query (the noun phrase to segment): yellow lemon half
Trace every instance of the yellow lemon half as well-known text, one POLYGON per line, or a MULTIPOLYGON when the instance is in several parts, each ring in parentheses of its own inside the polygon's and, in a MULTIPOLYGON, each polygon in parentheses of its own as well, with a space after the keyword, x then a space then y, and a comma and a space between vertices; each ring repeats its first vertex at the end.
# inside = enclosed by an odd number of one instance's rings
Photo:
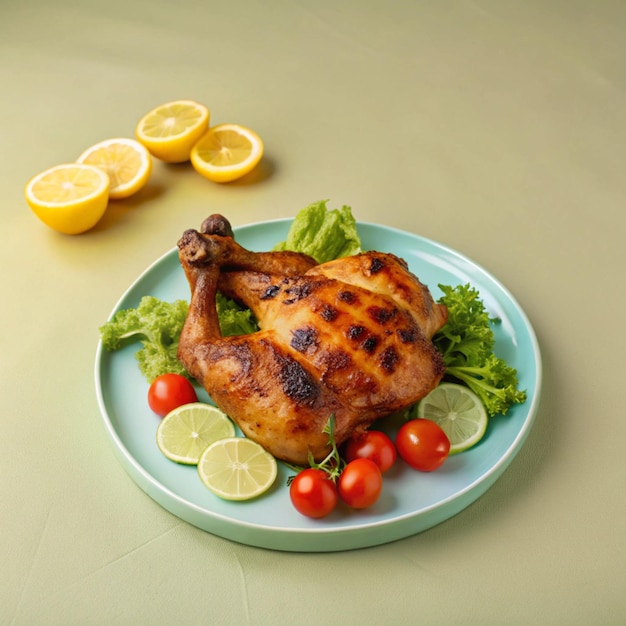
POLYGON ((194 146, 190 156, 193 167, 203 176, 212 181, 222 183, 234 181, 248 173, 259 163, 263 155, 264 149, 262 140, 254 131, 237 124, 221 124, 210 128, 194 146))
POLYGON ((208 109, 203 105, 191 100, 179 100, 160 105, 143 116, 137 125, 135 131, 136 138, 148 149, 153 156, 165 162, 176 163, 188 161, 192 147, 206 131, 208 127, 210 114, 208 109))
POLYGON ((52 229, 67 234, 79 234, 92 228, 103 216, 108 204, 110 183, 108 175, 101 169, 92 165, 80 164, 62 164, 49 169, 33 177, 25 186, 25 197, 28 204, 40 220, 52 229))
POLYGON ((108 174, 110 181, 109 198, 114 199, 122 199, 130 196, 144 187, 150 176, 152 169, 152 158, 148 150, 140 143, 134 139, 122 138, 106 139, 90 147, 78 158, 77 162, 96 166, 102 169, 108 174))

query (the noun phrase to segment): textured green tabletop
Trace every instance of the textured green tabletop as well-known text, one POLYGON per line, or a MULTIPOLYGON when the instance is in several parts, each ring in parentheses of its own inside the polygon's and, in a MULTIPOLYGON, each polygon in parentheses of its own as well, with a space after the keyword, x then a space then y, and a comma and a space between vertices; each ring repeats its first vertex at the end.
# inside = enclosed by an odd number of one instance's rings
POLYGON ((623 624, 626 617, 624 565, 626 555, 624 373, 626 189, 626 6, 618 1, 412 2, 297 0, 169 1, 3 1, 0 7, 0 130, 1 307, 0 394, 3 404, 0 444, 0 624, 344 624, 623 624), (458 515, 422 533, 385 545, 346 552, 300 554, 250 547, 207 533, 171 514, 142 491, 122 467, 109 440, 98 408, 93 374, 99 327, 128 286, 154 261, 173 247, 182 232, 216 211, 227 215, 235 226, 293 215, 308 203, 328 197, 330 206, 351 205, 357 220, 382 224, 444 243, 484 266, 514 294, 535 327, 543 355, 543 395, 536 421, 522 450, 492 488, 458 515), (149 184, 133 198, 112 203, 96 229, 75 237, 58 234, 39 222, 25 203, 23 190, 28 178, 49 167, 76 159, 87 147, 109 137, 131 137, 139 117, 159 103, 182 98, 196 99, 210 107, 212 123, 233 122, 252 127, 265 141, 265 155, 257 170, 239 182, 220 186, 202 178, 188 165, 155 164, 149 184))

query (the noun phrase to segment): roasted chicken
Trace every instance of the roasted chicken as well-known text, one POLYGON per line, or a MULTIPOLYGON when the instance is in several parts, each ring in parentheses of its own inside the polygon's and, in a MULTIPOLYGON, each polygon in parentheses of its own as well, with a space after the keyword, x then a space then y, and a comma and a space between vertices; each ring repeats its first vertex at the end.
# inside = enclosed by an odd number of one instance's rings
POLYGON ((406 262, 390 253, 368 252, 322 264, 305 255, 292 252, 252 252, 235 243, 229 223, 222 216, 210 216, 199 230, 187 230, 178 243, 179 257, 191 289, 190 310, 180 338, 178 357, 190 374, 204 387, 215 403, 237 423, 244 433, 278 458, 294 464, 307 465, 310 452, 318 461, 329 452, 329 436, 323 432, 331 414, 335 416, 335 439, 338 446, 358 430, 366 429, 377 419, 413 404, 436 386, 444 373, 444 364, 430 337, 447 321, 447 308, 434 302, 429 290, 409 271, 406 262), (221 335, 215 301, 217 290, 252 309, 262 330, 251 334, 227 337, 221 335))

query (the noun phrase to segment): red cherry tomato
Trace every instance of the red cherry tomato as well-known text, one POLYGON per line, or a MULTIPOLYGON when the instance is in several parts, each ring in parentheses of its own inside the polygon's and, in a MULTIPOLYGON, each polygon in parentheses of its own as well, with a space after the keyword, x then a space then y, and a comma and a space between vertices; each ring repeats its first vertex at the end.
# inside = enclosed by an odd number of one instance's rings
POLYGON ((353 508, 360 509, 368 507, 374 504, 378 499, 382 489, 382 474, 378 466, 374 461, 364 458, 359 458, 347 464, 340 476, 338 482, 339 495, 346 504, 353 508))
POLYGON ((346 444, 344 454, 346 462, 350 462, 358 458, 367 458, 376 463, 383 474, 391 468, 395 461, 397 456, 396 448, 393 442, 385 433, 375 430, 371 430, 353 436, 346 444))
POLYGON ((293 505, 299 513, 307 517, 316 518, 324 517, 333 511, 338 501, 337 487, 324 470, 313 468, 307 468, 298 473, 290 484, 290 497, 293 505))
POLYGON ((196 392, 190 381, 186 378, 178 374, 169 373, 161 375, 154 379, 148 391, 148 403, 151 409, 162 418, 174 409, 182 405, 198 401, 196 392))
POLYGON ((429 472, 434 470, 441 466, 448 456, 450 447, 450 441, 445 433, 438 424, 430 420, 421 418, 411 420, 403 424, 396 437, 396 446, 400 457, 412 467, 420 471, 429 472))

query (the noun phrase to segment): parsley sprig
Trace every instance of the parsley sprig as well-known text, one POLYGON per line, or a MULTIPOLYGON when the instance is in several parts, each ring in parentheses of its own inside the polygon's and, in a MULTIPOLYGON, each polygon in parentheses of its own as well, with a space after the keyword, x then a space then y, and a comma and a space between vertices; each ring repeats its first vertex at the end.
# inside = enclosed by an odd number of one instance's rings
POLYGON ((494 354, 495 338, 492 325, 499 320, 490 317, 477 289, 468 284, 455 286, 439 285, 444 295, 438 300, 448 308, 448 321, 433 337, 433 342, 442 354, 446 365, 446 378, 452 378, 466 385, 480 397, 490 417, 499 414, 505 414, 513 403, 523 403, 526 399, 526 392, 518 389, 517 370, 494 354))
MULTIPOLYGON (((345 467, 345 461, 341 458, 334 436, 336 420, 334 414, 331 414, 322 431, 329 436, 330 451, 324 459, 317 463, 310 451, 308 456, 309 468, 319 469, 327 473, 330 479, 335 483, 345 467)), ((306 468, 290 464, 286 464, 289 468, 298 473, 306 468)), ((294 477, 290 476, 286 484, 290 484, 294 477)))

